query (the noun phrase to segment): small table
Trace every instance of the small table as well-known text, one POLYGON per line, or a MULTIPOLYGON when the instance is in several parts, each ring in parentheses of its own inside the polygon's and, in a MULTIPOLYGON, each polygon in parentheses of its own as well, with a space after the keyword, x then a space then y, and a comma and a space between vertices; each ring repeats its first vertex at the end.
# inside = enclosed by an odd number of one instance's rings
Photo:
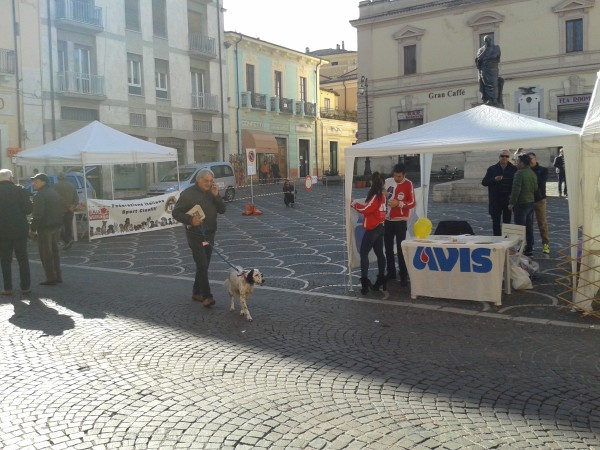
POLYGON ((501 305, 502 289, 502 281, 504 277, 505 293, 510 294, 510 266, 509 249, 518 243, 517 239, 494 236, 442 236, 434 235, 424 239, 410 238, 402 241, 402 249, 411 281, 411 298, 416 299, 418 295, 431 297, 492 302, 496 305, 501 305))

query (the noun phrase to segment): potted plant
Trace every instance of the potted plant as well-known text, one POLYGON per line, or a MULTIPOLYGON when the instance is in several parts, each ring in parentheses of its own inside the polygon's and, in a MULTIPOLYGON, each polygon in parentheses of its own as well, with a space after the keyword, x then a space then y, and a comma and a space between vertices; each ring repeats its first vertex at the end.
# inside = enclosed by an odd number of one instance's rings
POLYGON ((360 175, 358 175, 354 177, 354 187, 357 188, 365 188, 366 186, 366 182, 364 176, 360 175))
POLYGON ((324 174, 323 183, 324 184, 338 184, 342 182, 342 178, 339 176, 339 172, 337 170, 333 170, 329 169, 331 170, 325 170, 324 174))

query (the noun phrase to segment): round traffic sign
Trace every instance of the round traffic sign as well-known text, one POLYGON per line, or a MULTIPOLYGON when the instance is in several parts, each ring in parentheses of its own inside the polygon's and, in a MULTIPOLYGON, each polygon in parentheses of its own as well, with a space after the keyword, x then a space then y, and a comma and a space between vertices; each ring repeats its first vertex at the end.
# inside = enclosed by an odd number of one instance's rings
POLYGON ((312 177, 309 175, 307 175, 305 179, 305 189, 308 190, 312 189, 312 177))

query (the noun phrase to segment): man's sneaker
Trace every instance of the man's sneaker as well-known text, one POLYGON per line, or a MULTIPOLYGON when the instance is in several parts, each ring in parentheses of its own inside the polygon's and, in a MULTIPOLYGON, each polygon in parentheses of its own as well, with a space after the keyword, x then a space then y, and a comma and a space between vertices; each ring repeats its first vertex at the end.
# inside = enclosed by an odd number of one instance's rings
POLYGON ((550 248, 549 244, 543 244, 543 253, 545 254, 549 254, 550 252, 550 248))

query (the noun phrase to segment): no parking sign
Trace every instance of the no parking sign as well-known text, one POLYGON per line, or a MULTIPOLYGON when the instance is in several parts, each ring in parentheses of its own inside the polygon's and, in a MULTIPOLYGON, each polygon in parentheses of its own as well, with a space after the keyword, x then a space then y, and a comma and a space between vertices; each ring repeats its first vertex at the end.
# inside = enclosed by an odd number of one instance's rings
POLYGON ((256 170, 256 150, 254 149, 248 148, 246 149, 247 161, 247 175, 250 176, 256 175, 257 171, 256 170))

